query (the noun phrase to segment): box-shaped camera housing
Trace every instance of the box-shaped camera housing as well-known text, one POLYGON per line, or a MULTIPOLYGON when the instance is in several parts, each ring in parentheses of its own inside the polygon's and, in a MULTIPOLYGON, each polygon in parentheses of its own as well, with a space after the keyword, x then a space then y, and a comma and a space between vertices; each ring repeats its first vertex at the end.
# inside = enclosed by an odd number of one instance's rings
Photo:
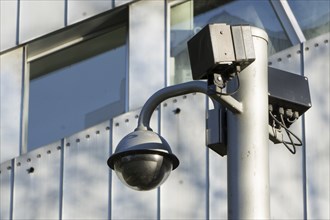
POLYGON ((251 27, 247 25, 242 25, 232 26, 224 24, 210 24, 205 27, 191 39, 188 42, 188 48, 193 80, 208 79, 208 74, 215 73, 222 73, 220 74, 232 73, 236 71, 236 67, 240 66, 241 71, 243 69, 255 60, 255 55, 251 30, 251 27))

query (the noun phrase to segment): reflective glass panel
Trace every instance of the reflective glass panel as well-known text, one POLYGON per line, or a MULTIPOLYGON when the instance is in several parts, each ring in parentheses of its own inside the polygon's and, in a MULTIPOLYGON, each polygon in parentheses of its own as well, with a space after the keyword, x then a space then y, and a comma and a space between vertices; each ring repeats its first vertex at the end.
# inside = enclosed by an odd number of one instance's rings
POLYGON ((123 112, 125 108, 125 97, 126 91, 125 87, 126 71, 126 26, 62 50, 31 62, 29 66, 31 79, 30 83, 28 135, 28 150, 38 147, 67 136, 111 118, 123 112))
POLYGON ((311 1, 305 0, 289 0, 288 2, 305 36, 307 40, 323 34, 329 32, 330 26, 330 4, 329 0, 315 0, 311 1))
POLYGON ((269 2, 267 1, 249 1, 245 0, 233 1, 206 0, 204 1, 188 1, 178 5, 173 6, 171 9, 171 58, 170 63, 171 67, 170 84, 175 84, 187 81, 192 80, 187 48, 186 44, 189 39, 206 25, 210 23, 243 24, 247 24, 264 29, 268 33, 269 39, 269 55, 273 54, 286 48, 292 46, 278 19, 269 2))

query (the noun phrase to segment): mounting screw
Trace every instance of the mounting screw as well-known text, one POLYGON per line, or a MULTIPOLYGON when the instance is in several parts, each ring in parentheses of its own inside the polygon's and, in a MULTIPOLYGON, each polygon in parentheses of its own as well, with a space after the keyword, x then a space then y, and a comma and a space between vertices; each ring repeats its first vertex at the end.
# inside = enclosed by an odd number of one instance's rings
POLYGON ((173 110, 174 114, 178 114, 182 111, 181 110, 180 108, 175 108, 177 109, 173 110))
POLYGON ((34 168, 32 167, 29 168, 25 171, 29 172, 27 173, 30 174, 34 172, 34 168))

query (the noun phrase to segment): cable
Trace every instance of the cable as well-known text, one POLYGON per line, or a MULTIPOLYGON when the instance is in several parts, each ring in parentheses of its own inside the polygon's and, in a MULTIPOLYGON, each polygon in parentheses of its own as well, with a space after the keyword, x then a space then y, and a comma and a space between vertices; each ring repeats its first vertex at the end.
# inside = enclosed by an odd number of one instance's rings
MULTIPOLYGON (((294 154, 296 153, 296 148, 295 143, 294 143, 290 134, 288 131, 288 129, 285 130, 287 134, 290 141, 291 146, 292 144, 292 149, 289 147, 287 142, 283 141, 282 141, 282 142, 291 153, 294 154)), ((283 114, 280 114, 281 120, 283 125, 287 128, 284 121, 283 114)), ((283 140, 283 136, 282 135, 282 140, 283 140)))
POLYGON ((271 113, 273 112, 270 112, 271 117, 282 127, 293 136, 299 141, 298 145, 296 142, 295 145, 298 146, 302 146, 302 142, 299 137, 298 137, 284 125, 271 113))
POLYGON ((290 122, 288 123, 292 124, 298 119, 296 118, 292 120, 288 118, 286 118, 287 122, 290 122))
POLYGON ((234 95, 237 91, 238 93, 238 91, 240 87, 240 82, 239 77, 237 72, 235 72, 235 74, 237 81, 236 79, 237 83, 237 86, 235 90, 233 92, 229 93, 225 93, 219 92, 214 89, 211 89, 211 91, 219 95, 229 96, 230 95, 234 95))
MULTIPOLYGON (((288 132, 291 134, 289 135, 291 135, 300 143, 295 143, 296 146, 302 146, 302 142, 300 138, 291 131, 283 124, 277 119, 276 118, 271 112, 271 115, 274 120, 275 119, 276 122, 288 132)), ((285 143, 289 143, 291 142, 287 142, 285 143)))
POLYGON ((285 130, 290 140, 290 142, 286 141, 283 140, 283 138, 282 138, 282 142, 288 149, 292 154, 294 154, 296 153, 296 149, 295 146, 302 146, 302 142, 300 138, 287 128, 284 122, 283 115, 281 114, 280 113, 282 122, 277 119, 271 111, 269 111, 270 116, 271 116, 276 123, 285 130), (299 143, 294 143, 291 136, 292 135, 299 143), (293 151, 289 146, 287 145, 292 145, 293 147, 293 151))

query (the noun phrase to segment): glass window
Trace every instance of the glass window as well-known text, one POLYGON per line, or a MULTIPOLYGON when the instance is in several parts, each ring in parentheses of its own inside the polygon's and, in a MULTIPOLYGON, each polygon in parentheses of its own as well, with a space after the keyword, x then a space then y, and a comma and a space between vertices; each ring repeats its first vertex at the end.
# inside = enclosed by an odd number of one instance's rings
POLYGON ((244 24, 249 24, 266 30, 269 36, 269 55, 273 54, 286 48, 292 46, 278 19, 269 2, 267 1, 250 1, 246 0, 232 1, 207 0, 203 1, 194 1, 188 1, 178 5, 173 6, 171 10, 171 66, 170 85, 192 80, 186 42, 196 33, 206 25, 210 23, 244 24))
POLYGON ((126 91, 125 86, 127 50, 126 40, 127 32, 127 27, 125 26, 102 35, 82 42, 49 55, 36 60, 29 63, 29 68, 31 79, 30 84, 28 126, 28 151, 40 146, 50 143, 111 118, 124 112, 125 108, 125 97, 126 91))
POLYGON ((330 26, 330 5, 329 0, 315 0, 311 1, 303 0, 298 1, 296 0, 289 0, 288 2, 304 34, 306 39, 310 39, 329 32, 330 26))

